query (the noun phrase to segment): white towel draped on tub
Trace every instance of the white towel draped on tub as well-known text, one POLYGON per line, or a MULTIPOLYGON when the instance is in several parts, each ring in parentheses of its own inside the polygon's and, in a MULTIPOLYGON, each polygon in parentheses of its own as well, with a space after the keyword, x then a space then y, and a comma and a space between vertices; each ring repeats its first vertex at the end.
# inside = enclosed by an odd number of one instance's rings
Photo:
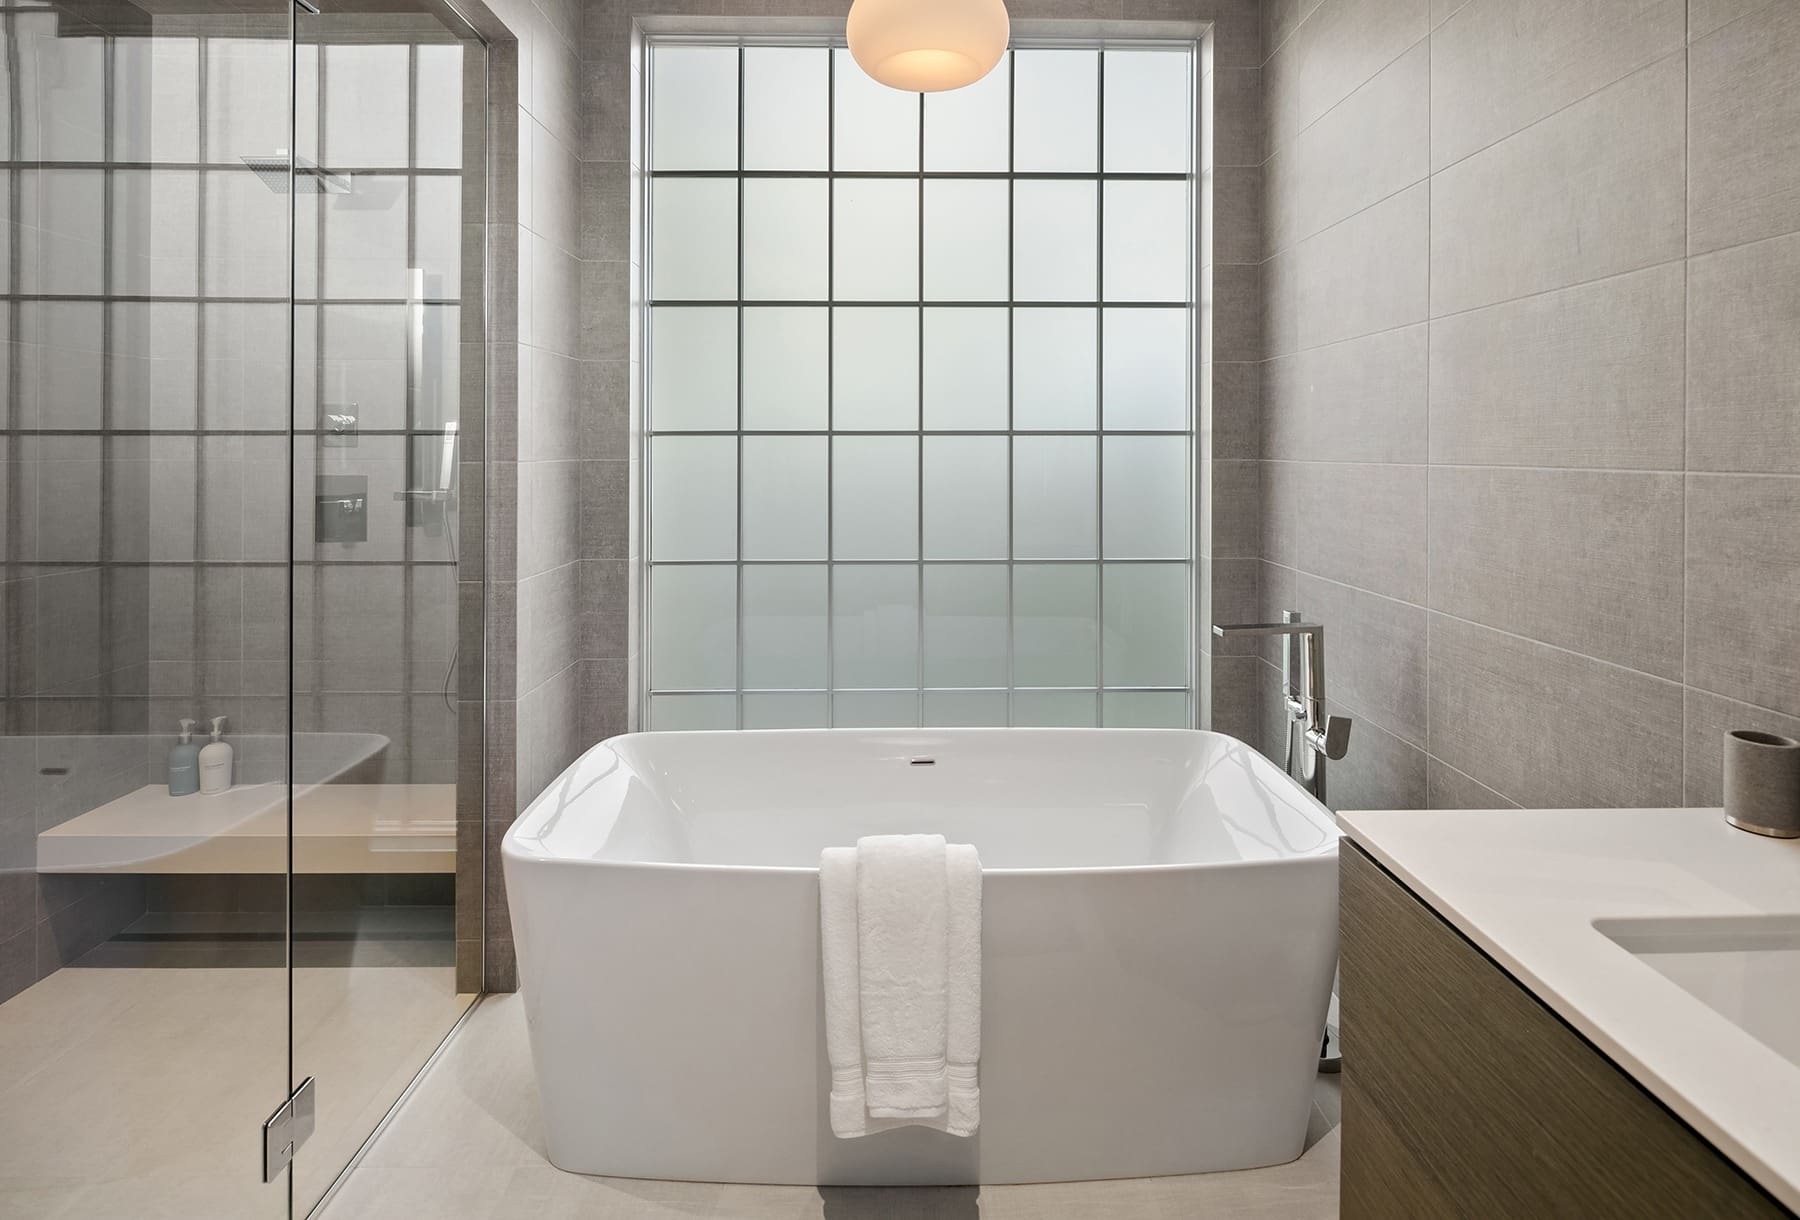
POLYGON ((820 863, 821 925, 827 1049, 832 1072, 830 1115, 834 1135, 849 1139, 900 1126, 922 1125, 960 1136, 972 1135, 979 1124, 981 869, 973 846, 947 845, 940 835, 863 837, 854 848, 826 848, 820 863))

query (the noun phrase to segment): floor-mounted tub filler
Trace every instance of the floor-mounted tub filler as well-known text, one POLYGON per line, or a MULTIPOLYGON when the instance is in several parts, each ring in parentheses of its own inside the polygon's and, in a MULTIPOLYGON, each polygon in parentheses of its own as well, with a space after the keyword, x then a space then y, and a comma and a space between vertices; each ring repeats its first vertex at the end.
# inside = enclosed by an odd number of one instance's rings
POLYGON ((1233 738, 1199 731, 975 729, 655 733, 626 735, 592 747, 535 801, 506 834, 502 856, 551 1162, 568 1171, 629 1177, 793 1184, 940 1184, 1005 1183, 1185 1174, 1283 1163, 1301 1154, 1336 954, 1337 830, 1329 813, 1263 757, 1233 738), (831 1135, 822 1012, 817 867, 821 848, 888 833, 933 833, 977 847, 983 867, 981 1127, 972 1140, 916 1128, 845 1141, 831 1135))

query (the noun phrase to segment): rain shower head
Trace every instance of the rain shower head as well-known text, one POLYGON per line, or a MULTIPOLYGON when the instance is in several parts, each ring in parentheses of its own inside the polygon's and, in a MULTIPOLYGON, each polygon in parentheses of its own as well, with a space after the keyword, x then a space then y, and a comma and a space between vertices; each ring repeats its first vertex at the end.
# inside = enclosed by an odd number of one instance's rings
MULTIPOLYGON (((296 158, 293 167, 293 179, 300 190, 332 194, 351 194, 352 188, 348 177, 329 173, 303 158, 296 158)), ((264 184, 277 193, 286 194, 289 188, 289 160, 283 152, 272 156, 241 156, 241 160, 264 184)))

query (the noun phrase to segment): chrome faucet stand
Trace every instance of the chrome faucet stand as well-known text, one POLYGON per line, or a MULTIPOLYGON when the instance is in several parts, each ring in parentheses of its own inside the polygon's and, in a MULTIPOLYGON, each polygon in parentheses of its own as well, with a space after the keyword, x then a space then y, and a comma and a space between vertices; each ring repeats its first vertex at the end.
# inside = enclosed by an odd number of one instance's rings
POLYGON ((1214 625, 1212 634, 1219 639, 1242 637, 1279 637, 1282 642, 1283 701, 1288 720, 1286 770, 1322 803, 1326 801, 1326 760, 1342 759, 1347 752, 1352 723, 1349 717, 1330 715, 1325 712, 1324 625, 1304 621, 1299 611, 1289 610, 1280 622, 1214 625))

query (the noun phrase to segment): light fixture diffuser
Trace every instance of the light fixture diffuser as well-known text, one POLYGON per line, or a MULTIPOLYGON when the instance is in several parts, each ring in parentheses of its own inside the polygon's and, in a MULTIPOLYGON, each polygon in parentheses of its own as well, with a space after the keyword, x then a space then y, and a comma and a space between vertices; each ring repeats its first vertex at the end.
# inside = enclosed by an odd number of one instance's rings
POLYGON ((1006 49, 1010 25, 1003 0, 854 0, 847 21, 848 46, 856 62, 870 78, 895 89, 914 92, 938 92, 962 88, 977 82, 995 67, 1006 49))

